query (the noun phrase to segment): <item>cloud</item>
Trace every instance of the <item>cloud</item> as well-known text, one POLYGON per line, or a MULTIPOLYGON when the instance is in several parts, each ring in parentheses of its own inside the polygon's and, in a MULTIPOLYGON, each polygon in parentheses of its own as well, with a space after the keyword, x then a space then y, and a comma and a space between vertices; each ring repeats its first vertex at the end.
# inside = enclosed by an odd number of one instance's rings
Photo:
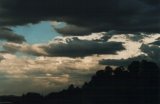
POLYGON ((0 55, 0 61, 1 61, 6 58, 4 56, 0 55))
POLYGON ((53 41, 47 44, 32 45, 26 44, 25 44, 7 43, 3 45, 3 48, 7 51, 12 53, 19 52, 30 54, 38 56, 42 56, 59 57, 57 56, 64 57, 82 57, 94 55, 94 54, 98 55, 105 54, 116 54, 116 52, 120 51, 125 49, 122 44, 122 42, 110 42, 104 41, 106 42, 100 40, 95 41, 89 40, 83 40, 76 37, 71 37, 73 38, 67 38, 66 37, 65 42, 61 42, 61 40, 59 40, 53 41))
POLYGON ((29 23, 36 23, 43 20, 50 20, 64 22, 68 24, 68 26, 67 26, 62 29, 58 29, 58 31, 64 34, 75 34, 79 33, 80 36, 83 32, 85 34, 89 34, 95 32, 102 32, 111 30, 115 30, 126 33, 141 32, 155 33, 160 32, 159 27, 160 29, 160 17, 159 13, 160 5, 160 1, 158 0, 102 0, 101 1, 95 0, 66 0, 68 1, 60 0, 40 0, 42 1, 36 0, 13 0, 15 1, 7 0, 0 0, 0 8, 1 12, 0 15, 1 19, 0 24, 4 26, 5 25, 10 25, 14 26, 19 25, 23 25, 29 23), (75 31, 72 31, 74 27, 75 31))
POLYGON ((24 37, 20 35, 14 33, 11 29, 2 27, 0 29, 0 40, 5 40, 9 42, 20 43, 25 42, 26 41, 24 37))
MULTIPOLYGON (((159 34, 148 35, 140 38, 140 40, 143 40, 145 44, 141 46, 142 42, 138 41, 130 41, 127 35, 123 34, 112 36, 113 31, 109 36, 109 34, 104 32, 105 33, 95 33, 90 35, 82 36, 74 36, 58 37, 47 44, 32 44, 32 45, 25 43, 19 44, 6 42, 3 47, 8 52, 1 53, 3 59, 1 60, 0 65, 0 80, 1 84, 0 89, 0 94, 4 95, 9 94, 13 94, 20 95, 27 92, 38 92, 44 94, 48 93, 52 91, 59 91, 63 89, 68 87, 69 84, 74 84, 77 86, 81 86, 85 81, 89 81, 91 77, 96 71, 100 69, 104 69, 104 65, 122 65, 126 66, 130 62, 133 60, 140 60, 147 59, 151 61, 155 61, 160 63, 159 58, 158 60, 160 50, 158 45, 148 44, 155 41, 159 35, 159 34), (25 54, 20 54, 20 56, 14 53, 18 52, 30 54, 36 56, 36 57, 29 56, 25 54), (126 48, 121 51, 121 46, 126 48), (118 54, 112 54, 116 52, 118 54)), ((139 40, 139 35, 134 35, 138 37, 138 40, 139 40)))
POLYGON ((160 46, 160 40, 150 43, 151 44, 155 45, 160 46))
POLYGON ((0 95, 8 95, 12 94, 16 95, 20 95, 24 93, 31 92, 36 92, 44 94, 50 93, 52 91, 59 91, 63 89, 68 87, 70 84, 74 84, 77 86, 82 86, 85 81, 89 81, 91 76, 99 69, 103 69, 103 67, 99 65, 98 66, 97 58, 95 57, 87 57, 83 59, 78 58, 72 59, 74 58, 56 57, 38 57, 34 59, 32 58, 22 58, 14 57, 16 58, 2 60, 0 63, 0 80, 1 84, 0 89, 0 95))
POLYGON ((117 50, 118 51, 124 50, 124 48, 122 44, 122 42, 99 42, 95 41, 81 40, 75 37, 76 38, 68 39, 66 42, 68 43, 51 43, 46 46, 43 46, 43 49, 51 56, 62 56, 77 57, 81 57, 88 56, 96 54, 98 55, 101 54, 116 54, 117 50))
POLYGON ((160 37, 159 37, 155 40, 160 40, 160 37))
POLYGON ((132 41, 137 41, 142 42, 144 38, 147 38, 147 34, 141 33, 137 33, 139 34, 126 34, 126 38, 130 39, 132 41))
POLYGON ((131 62, 136 61, 145 60, 149 60, 149 58, 145 55, 140 55, 138 56, 125 59, 104 59, 99 61, 99 64, 104 65, 118 66, 123 66, 127 67, 131 62))
POLYGON ((74 35, 78 35, 76 36, 83 35, 87 35, 91 33, 90 29, 86 27, 87 28, 83 27, 82 27, 74 25, 67 25, 62 28, 56 28, 55 26, 55 29, 57 32, 66 36, 67 34, 67 36, 72 35, 70 36, 74 35))
POLYGON ((142 52, 144 53, 137 56, 131 57, 130 57, 126 59, 103 59, 99 61, 99 64, 103 65, 107 65, 120 66, 126 66, 132 62, 132 61, 147 60, 152 61, 158 64, 159 66, 160 64, 160 59, 156 57, 160 57, 160 47, 156 45, 146 44, 142 44, 140 48, 141 52, 142 52))
POLYGON ((46 57, 47 54, 44 50, 40 48, 38 44, 36 45, 30 45, 26 43, 21 44, 11 43, 5 43, 4 42, 3 47, 6 51, 10 53, 14 53, 18 52, 25 53, 38 56, 41 55, 45 55, 46 57))
POLYGON ((105 58, 100 59, 99 63, 102 65, 106 65, 121 66, 126 66, 133 61, 138 60, 147 60, 157 62, 155 63, 160 64, 160 60, 156 57, 160 57, 160 52, 157 37, 159 37, 159 34, 149 34, 151 35, 143 34, 144 33, 137 35, 132 34, 128 34, 116 35, 111 38, 112 41, 119 41, 124 42, 124 45, 126 49, 123 51, 118 52, 118 55, 110 57, 109 56, 105 58))
POLYGON ((157 57, 160 57, 160 46, 156 45, 151 45, 143 44, 140 49, 141 49, 141 51, 147 54, 150 59, 152 59, 152 61, 154 61, 159 64, 158 65, 160 64, 160 59, 157 57))

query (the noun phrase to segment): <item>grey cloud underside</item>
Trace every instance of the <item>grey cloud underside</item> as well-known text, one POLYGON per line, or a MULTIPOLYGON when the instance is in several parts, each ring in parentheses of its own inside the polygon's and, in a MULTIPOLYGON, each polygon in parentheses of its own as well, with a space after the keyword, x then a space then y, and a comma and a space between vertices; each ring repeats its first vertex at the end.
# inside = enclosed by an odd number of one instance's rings
POLYGON ((11 29, 7 28, 3 28, 2 26, 0 29, 0 40, 5 40, 9 42, 21 43, 26 41, 24 37, 20 35, 13 33, 13 32, 11 29))
POLYGON ((147 45, 143 44, 140 49, 142 49, 140 50, 148 55, 148 57, 149 57, 154 61, 158 63, 159 66, 160 64, 160 57, 159 59, 160 55, 160 46, 156 45, 147 45))
POLYGON ((56 28, 55 26, 55 30, 59 33, 63 34, 64 35, 72 35, 70 36, 74 35, 78 35, 76 36, 83 35, 87 35, 91 33, 91 32, 90 28, 84 27, 82 27, 74 25, 67 24, 65 27, 61 28, 56 28))
POLYGON ((160 40, 150 43, 151 44, 155 45, 160 46, 160 40))
POLYGON ((85 40, 81 40, 77 38, 73 38, 73 40, 69 40, 68 39, 67 44, 63 43, 59 44, 55 44, 53 43, 52 45, 52 43, 47 46, 44 46, 43 49, 51 56, 62 56, 77 57, 81 57, 88 56, 96 54, 116 54, 117 51, 120 51, 125 49, 122 44, 122 42, 101 42, 85 40))
POLYGON ((107 65, 118 66, 123 66, 127 67, 128 65, 129 64, 134 61, 144 60, 148 60, 150 59, 146 56, 144 55, 140 55, 138 56, 126 59, 104 59, 99 61, 99 64, 103 65, 107 65))
POLYGON ((99 61, 100 64, 105 65, 121 66, 126 66, 133 61, 138 60, 136 61, 143 60, 149 60, 154 62, 158 64, 159 66, 160 64, 160 58, 159 60, 160 54, 160 46, 151 44, 143 44, 140 48, 142 52, 144 52, 146 55, 141 54, 141 55, 134 57, 133 57, 126 59, 104 59, 99 61))
POLYGON ((160 40, 160 37, 159 37, 155 40, 160 40))
POLYGON ((160 16, 159 12, 160 8, 160 1, 158 0, 100 0, 102 1, 94 0, 13 0, 15 1, 7 0, 0 0, 0 12, 1 10, 0 16, 2 20, 0 20, 1 25, 23 25, 29 23, 36 23, 43 20, 53 20, 65 22, 70 25, 74 25, 76 28, 74 31, 72 28, 68 27, 62 29, 58 29, 58 33, 59 32, 65 35, 69 35, 74 33, 75 35, 88 34, 94 32, 99 32, 112 30, 116 30, 122 32, 142 32, 155 33, 160 32, 160 16))
POLYGON ((66 43, 61 42, 55 43, 55 42, 47 44, 48 45, 40 45, 36 47, 27 45, 27 46, 24 45, 8 44, 3 45, 3 47, 6 51, 13 52, 20 52, 34 55, 41 56, 59 57, 81 57, 90 56, 96 54, 96 55, 107 54, 116 54, 116 52, 120 51, 125 49, 122 42, 105 42, 85 40, 81 40, 77 38, 71 38, 73 39, 68 39, 67 38, 66 43))
POLYGON ((135 41, 139 42, 137 41, 142 42, 142 38, 143 39, 148 36, 146 35, 148 34, 144 34, 141 33, 137 34, 126 34, 126 36, 129 40, 137 42, 135 41))

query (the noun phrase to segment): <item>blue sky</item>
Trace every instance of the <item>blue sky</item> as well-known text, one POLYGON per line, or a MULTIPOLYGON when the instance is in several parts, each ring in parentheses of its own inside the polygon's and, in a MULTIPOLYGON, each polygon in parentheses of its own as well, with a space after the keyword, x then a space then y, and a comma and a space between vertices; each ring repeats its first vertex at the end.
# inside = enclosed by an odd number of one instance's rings
POLYGON ((56 32, 53 27, 50 21, 43 21, 37 24, 30 24, 22 26, 11 27, 11 28, 14 32, 14 33, 24 36, 28 43, 32 44, 37 43, 45 43, 57 36, 60 34, 56 32))

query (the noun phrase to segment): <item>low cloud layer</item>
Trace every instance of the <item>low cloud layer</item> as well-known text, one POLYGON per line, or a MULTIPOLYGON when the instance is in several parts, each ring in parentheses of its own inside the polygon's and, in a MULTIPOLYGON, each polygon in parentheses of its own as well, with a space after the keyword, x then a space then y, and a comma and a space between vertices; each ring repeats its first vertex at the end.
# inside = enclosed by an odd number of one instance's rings
POLYGON ((94 55, 109 54, 115 54, 119 51, 121 51, 125 49, 122 44, 122 42, 108 42, 106 41, 104 42, 100 40, 95 41, 89 40, 82 40, 78 38, 74 37, 73 38, 67 39, 63 42, 57 40, 57 42, 54 41, 47 44, 33 45, 24 44, 8 43, 4 44, 3 47, 5 50, 12 53, 19 52, 30 54, 38 56, 42 56, 59 57, 81 57, 90 56, 96 54, 94 55))
POLYGON ((58 29, 59 32, 65 34, 63 35, 72 34, 76 35, 77 32, 80 36, 80 34, 85 33, 82 35, 87 34, 89 34, 95 32, 100 32, 112 30, 115 30, 126 33, 140 32, 155 33, 160 32, 160 17, 159 13, 160 7, 160 1, 158 0, 100 0, 102 1, 94 0, 58 0, 22 0, 13 0, 15 1, 7 0, 0 0, 0 16, 1 18, 0 23, 2 26, 7 25, 13 25, 11 26, 19 25, 23 25, 29 23, 36 23, 43 20, 51 20, 56 21, 65 22, 69 25, 64 28, 60 29, 58 29), (73 28, 75 28, 74 32, 73 28))
POLYGON ((150 59, 146 56, 144 55, 140 55, 138 56, 126 59, 104 59, 99 61, 99 64, 104 65, 118 66, 123 66, 127 67, 131 62, 136 61, 144 60, 148 60, 150 59))
POLYGON ((90 57, 82 59, 76 58, 78 59, 66 58, 59 58, 41 57, 34 59, 34 60, 30 58, 21 58, 13 57, 15 58, 6 57, 5 59, 1 61, 0 66, 0 80, 1 84, 0 89, 0 95, 8 95, 13 94, 20 95, 24 93, 31 92, 38 92, 42 94, 46 94, 51 92, 52 91, 59 91, 63 89, 68 87, 70 84, 74 84, 77 86, 82 86, 85 81, 89 81, 91 76, 96 72, 96 70, 100 69, 103 67, 99 65, 98 65, 96 57, 90 57))
POLYGON ((48 54, 42 49, 41 49, 39 45, 30 45, 25 43, 23 44, 9 43, 5 43, 3 46, 3 47, 7 53, 11 53, 14 54, 18 52, 22 53, 29 54, 37 56, 42 56, 40 55, 45 56, 48 54))
POLYGON ((71 40, 67 40, 67 43, 51 43, 48 45, 43 47, 44 50, 51 56, 62 56, 77 57, 81 57, 88 56, 96 54, 98 55, 103 54, 116 54, 116 52, 121 51, 125 49, 122 44, 122 42, 101 42, 85 40, 81 40, 77 38, 72 38, 71 40))

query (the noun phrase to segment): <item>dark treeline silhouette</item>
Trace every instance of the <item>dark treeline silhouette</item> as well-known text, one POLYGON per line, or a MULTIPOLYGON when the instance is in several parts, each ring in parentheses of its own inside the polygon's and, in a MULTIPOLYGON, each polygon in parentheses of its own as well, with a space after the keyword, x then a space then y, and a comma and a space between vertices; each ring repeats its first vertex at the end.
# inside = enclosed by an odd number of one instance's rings
POLYGON ((108 66, 103 70, 97 71, 95 75, 92 77, 90 82, 86 82, 81 88, 75 87, 72 85, 69 86, 68 89, 60 91, 61 92, 55 92, 51 93, 46 96, 41 96, 40 94, 34 93, 28 93, 20 97, 11 96, 5 97, 1 97, 1 100, 4 101, 12 102, 14 104, 159 104, 160 102, 159 100, 160 96, 160 87, 159 83, 160 75, 160 70, 156 64, 152 62, 149 62, 144 60, 140 62, 139 61, 135 61, 130 64, 127 69, 121 66, 114 69, 108 66))

